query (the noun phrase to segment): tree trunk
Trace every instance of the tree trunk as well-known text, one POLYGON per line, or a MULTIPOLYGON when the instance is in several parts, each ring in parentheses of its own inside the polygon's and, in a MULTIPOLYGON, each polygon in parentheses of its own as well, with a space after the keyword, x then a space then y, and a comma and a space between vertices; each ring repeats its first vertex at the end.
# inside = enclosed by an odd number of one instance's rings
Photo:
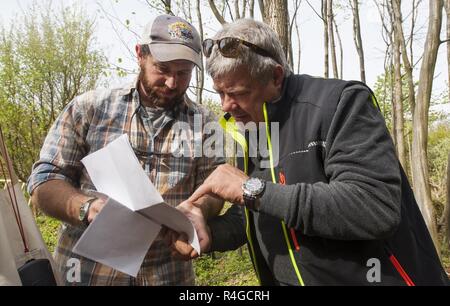
POLYGON ((289 44, 289 48, 288 63, 293 71, 295 71, 294 68, 295 61, 293 53, 292 35, 294 23, 296 25, 297 33, 297 37, 299 45, 299 49, 298 51, 300 54, 300 40, 298 36, 297 18, 297 14, 301 3, 301 0, 295 0, 294 9, 294 13, 292 17, 292 19, 289 26, 289 40, 291 43, 289 44))
POLYGON ((264 2, 264 17, 263 21, 271 27, 278 35, 286 57, 287 58, 289 51, 290 40, 289 39, 289 20, 288 5, 287 0, 274 0, 264 2))
POLYGON ((328 29, 327 10, 328 12, 327 5, 327 0, 322 0, 322 18, 324 25, 324 76, 325 78, 329 78, 329 38, 328 29))
POLYGON ((427 159, 428 116, 429 108, 435 68, 440 40, 440 33, 442 22, 442 12, 443 4, 442 0, 430 0, 429 5, 429 20, 428 31, 424 49, 423 60, 421 66, 419 84, 415 110, 413 116, 413 131, 412 148, 413 162, 412 167, 414 191, 416 198, 437 250, 440 252, 435 216, 429 183, 429 175, 427 159))
POLYGON ((403 29, 403 22, 401 10, 401 0, 390 0, 391 2, 392 13, 394 18, 394 31, 395 35, 398 35, 398 39, 400 40, 400 44, 403 63, 406 74, 407 81, 408 87, 408 100, 409 104, 412 114, 414 114, 415 104, 415 92, 413 74, 413 68, 408 55, 403 29))
MULTIPOLYGON (((388 121, 388 119, 393 123, 393 117, 389 118, 389 115, 386 110, 387 100, 389 100, 392 105, 393 110, 394 93, 393 70, 393 60, 392 53, 393 37, 392 33, 393 33, 392 27, 393 21, 391 10, 387 9, 389 5, 389 0, 383 0, 383 3, 375 2, 377 7, 382 24, 382 36, 386 46, 384 62, 384 82, 385 86, 383 86, 384 99, 383 108, 383 115, 388 121), (388 99, 388 90, 389 88, 390 99, 388 99)), ((392 127, 392 123, 390 131, 394 141, 395 146, 396 144, 395 133, 393 132, 392 127)), ((352 5, 352 0, 350 0, 350 5, 352 5)))
MULTIPOLYGON (((447 52, 447 56, 448 74, 448 98, 450 101, 450 0, 446 0, 444 1, 446 16, 446 26, 447 52)), ((450 176, 446 179, 450 180, 450 176)))
POLYGON ((333 19, 334 27, 335 27, 336 35, 338 39, 340 55, 340 69, 339 78, 342 79, 344 78, 344 70, 343 66, 344 66, 343 62, 344 62, 343 58, 344 54, 342 42, 338 27, 338 26, 335 19, 333 19))
MULTIPOLYGON (((410 58, 410 62, 413 63, 414 61, 414 52, 413 48, 414 44, 414 37, 415 29, 417 18, 417 12, 418 14, 417 7, 418 7, 417 0, 412 0, 411 22, 410 33, 409 46, 410 58)), ((418 0, 419 2, 422 0, 418 0)))
MULTIPOLYGON (((448 155, 447 174, 447 197, 446 206, 444 212, 444 224, 445 232, 444 236, 448 247, 450 247, 450 151, 448 155)), ((447 27, 446 29, 447 33, 447 51, 448 73, 448 96, 450 100, 450 0, 445 0, 444 4, 445 4, 446 17, 447 27)))
POLYGON ((245 18, 246 16, 246 12, 247 8, 248 0, 243 0, 243 5, 242 9, 241 18, 245 18))
POLYGON ((236 20, 242 18, 240 17, 239 6, 239 0, 235 0, 234 5, 235 3, 235 18, 236 20))
POLYGON ((331 57, 333 72, 333 77, 335 78, 339 78, 339 74, 337 66, 336 51, 335 41, 334 36, 334 27, 333 18, 334 20, 333 11, 333 0, 326 0, 328 1, 327 6, 327 16, 328 30, 330 45, 331 57))
POLYGON ((301 42, 300 31, 298 26, 297 19, 294 20, 296 31, 296 35, 298 43, 298 52, 297 65, 297 69, 296 73, 298 74, 300 73, 301 63, 302 43, 301 45, 301 42))
POLYGON ((394 35, 392 40, 393 44, 394 76, 394 85, 393 108, 393 130, 396 148, 398 157, 401 164, 404 169, 406 169, 406 151, 404 137, 404 128, 403 105, 403 88, 401 65, 401 53, 400 40, 398 39, 398 35, 394 35))
POLYGON ((252 18, 253 20, 254 16, 254 4, 255 4, 254 0, 250 0, 249 6, 249 10, 250 18, 252 18))
MULTIPOLYGON (((204 83, 204 69, 202 69, 196 68, 196 75, 197 83, 196 94, 197 102, 198 104, 202 104, 202 98, 204 83)), ((198 28, 201 41, 204 39, 203 24, 201 11, 200 0, 196 0, 196 8, 198 21, 199 25, 198 28)))
POLYGON ((265 5, 264 0, 258 0, 260 10, 261 14, 261 15, 264 21, 266 19, 265 12, 266 12, 265 7, 265 5))
POLYGON ((349 0, 353 15, 353 28, 354 40, 358 55, 359 59, 360 67, 360 71, 361 81, 366 84, 365 65, 364 53, 361 35, 361 30, 359 12, 359 5, 358 0, 349 0))

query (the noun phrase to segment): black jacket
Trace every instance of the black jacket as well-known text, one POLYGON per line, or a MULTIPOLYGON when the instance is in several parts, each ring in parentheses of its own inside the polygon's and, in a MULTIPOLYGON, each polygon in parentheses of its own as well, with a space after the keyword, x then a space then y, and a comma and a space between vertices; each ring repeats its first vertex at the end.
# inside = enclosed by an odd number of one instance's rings
MULTIPOLYGON (((250 158, 249 163, 249 176, 264 178, 267 182, 259 212, 248 212, 249 240, 246 235, 246 217, 243 209, 235 204, 225 215, 215 218, 209 222, 212 233, 212 251, 222 251, 236 249, 248 241, 251 255, 258 277, 263 285, 403 285, 407 284, 424 285, 445 285, 448 279, 442 267, 408 182, 396 158, 393 144, 370 90, 362 83, 331 80, 294 75, 285 80, 281 101, 267 105, 270 122, 279 122, 279 162, 275 168, 276 185, 272 182, 271 170, 261 168, 259 158, 250 158), (296 275, 293 259, 299 271, 296 275), (282 220, 286 226, 283 230, 282 220)), ((238 159, 238 165, 243 170, 243 159, 238 159)))

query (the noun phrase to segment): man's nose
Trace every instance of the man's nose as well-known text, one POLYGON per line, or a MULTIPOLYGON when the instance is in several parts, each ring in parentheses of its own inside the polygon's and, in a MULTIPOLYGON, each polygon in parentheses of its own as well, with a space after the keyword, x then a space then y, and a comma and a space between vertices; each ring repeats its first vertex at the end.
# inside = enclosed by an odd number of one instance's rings
POLYGON ((177 85, 177 81, 175 76, 172 75, 172 76, 167 77, 165 84, 169 89, 176 89, 177 85))
POLYGON ((233 99, 232 99, 226 95, 222 98, 222 110, 225 112, 229 112, 235 109, 236 107, 236 106, 233 99))

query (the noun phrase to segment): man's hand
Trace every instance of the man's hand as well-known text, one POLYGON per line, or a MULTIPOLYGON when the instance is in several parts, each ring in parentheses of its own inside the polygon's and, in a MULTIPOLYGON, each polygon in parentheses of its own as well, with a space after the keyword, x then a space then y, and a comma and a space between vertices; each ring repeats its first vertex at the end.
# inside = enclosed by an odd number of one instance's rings
MULTIPOLYGON (((211 241, 211 236, 209 228, 206 223, 205 219, 200 208, 190 202, 186 201, 176 207, 185 214, 193 224, 198 236, 200 245, 201 252, 209 252, 211 241)), ((195 249, 189 244, 186 234, 182 233, 180 234, 167 228, 164 234, 166 243, 172 247, 172 256, 185 260, 190 260, 198 257, 199 255, 195 249)))
POLYGON ((228 164, 218 166, 197 190, 196 190, 188 200, 189 202, 193 203, 197 202, 200 198, 206 195, 217 197, 234 204, 243 205, 244 203, 242 185, 249 177, 242 171, 228 164))

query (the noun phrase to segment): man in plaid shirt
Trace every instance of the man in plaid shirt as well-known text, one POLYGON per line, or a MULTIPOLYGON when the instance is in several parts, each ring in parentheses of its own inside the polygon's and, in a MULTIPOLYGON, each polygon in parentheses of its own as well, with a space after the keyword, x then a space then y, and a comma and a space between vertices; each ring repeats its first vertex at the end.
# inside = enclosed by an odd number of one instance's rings
POLYGON ((223 202, 206 196, 194 206, 185 201, 216 167, 225 161, 221 157, 208 158, 195 154, 196 140, 205 138, 194 126, 200 117, 203 125, 216 120, 211 112, 189 100, 185 94, 190 82, 194 65, 202 67, 200 36, 194 27, 179 17, 160 15, 146 26, 141 43, 136 46, 137 59, 141 70, 137 81, 130 85, 115 89, 91 91, 74 99, 63 111, 50 130, 28 182, 28 189, 34 203, 49 215, 63 221, 55 254, 57 264, 68 285, 194 285, 193 264, 173 257, 161 233, 149 250, 136 278, 124 274, 109 267, 75 254, 71 251, 88 224, 94 219, 106 203, 106 199, 94 193, 95 189, 81 161, 83 157, 104 147, 109 143, 124 134, 128 134, 132 147, 146 172, 167 203, 173 206, 181 205, 182 209, 188 209, 195 214, 201 214, 206 217, 217 215, 223 206, 223 202), (80 277, 74 280, 66 275, 70 270, 72 257, 80 261, 80 277), (173 148, 187 141, 188 145, 181 157, 173 153, 173 148), (173 127, 181 124, 184 128, 182 135, 173 127))

